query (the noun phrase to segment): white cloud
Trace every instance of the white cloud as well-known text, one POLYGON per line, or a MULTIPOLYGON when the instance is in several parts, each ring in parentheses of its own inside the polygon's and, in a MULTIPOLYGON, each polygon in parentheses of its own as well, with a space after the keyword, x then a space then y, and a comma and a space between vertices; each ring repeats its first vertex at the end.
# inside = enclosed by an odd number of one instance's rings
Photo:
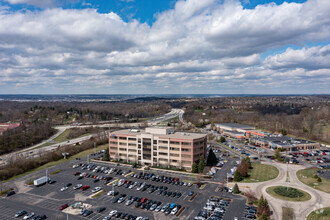
POLYGON ((229 93, 250 92, 253 88, 256 92, 271 91, 290 92, 306 83, 307 77, 309 84, 320 90, 329 92, 329 83, 324 83, 329 77, 329 46, 305 47, 299 50, 287 49, 284 53, 272 55, 261 62, 260 55, 270 49, 276 49, 290 44, 303 46, 305 42, 325 41, 330 38, 330 18, 327 13, 330 9, 330 0, 310 0, 303 4, 291 3, 261 5, 253 9, 243 9, 239 1, 229 0, 221 4, 215 0, 189 0, 177 2, 174 9, 158 14, 155 22, 152 26, 133 20, 125 23, 116 13, 101 14, 93 9, 76 10, 50 9, 34 12, 10 12, 0 9, 0 69, 4 77, 0 77, 0 84, 4 85, 0 89, 3 93, 14 87, 16 91, 32 91, 36 84, 50 92, 64 91, 68 88, 79 93, 79 89, 83 86, 87 88, 98 88, 98 90, 90 89, 89 93, 152 92, 182 92, 229 93))

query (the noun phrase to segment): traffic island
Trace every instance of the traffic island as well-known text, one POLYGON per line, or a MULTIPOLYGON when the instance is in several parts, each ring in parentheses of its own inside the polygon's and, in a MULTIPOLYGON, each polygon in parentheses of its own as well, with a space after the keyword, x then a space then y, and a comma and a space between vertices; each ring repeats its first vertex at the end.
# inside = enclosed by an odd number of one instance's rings
POLYGON ((308 193, 302 190, 296 188, 281 186, 274 186, 272 187, 268 187, 266 190, 267 193, 273 197, 276 198, 283 200, 291 201, 295 202, 299 202, 306 201, 311 199, 311 195, 308 193))
POLYGON ((104 193, 106 192, 103 190, 100 191, 95 193, 90 196, 90 198, 95 198, 103 194, 104 193))

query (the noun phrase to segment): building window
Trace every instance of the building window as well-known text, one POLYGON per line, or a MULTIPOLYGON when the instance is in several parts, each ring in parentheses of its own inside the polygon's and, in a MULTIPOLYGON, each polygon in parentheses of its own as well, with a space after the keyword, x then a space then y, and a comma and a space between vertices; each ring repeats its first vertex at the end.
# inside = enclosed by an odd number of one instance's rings
POLYGON ((118 142, 111 142, 110 140, 110 144, 117 145, 118 142))
POLYGON ((136 146, 136 144, 132 143, 128 143, 128 146, 136 146))
POLYGON ((117 136, 112 136, 111 134, 110 139, 117 139, 117 136))
POLYGON ((172 154, 171 152, 170 156, 177 157, 179 157, 179 154, 172 154))
POLYGON ((170 140, 170 144, 179 145, 180 143, 179 142, 171 141, 170 140))
POLYGON ((186 152, 191 152, 191 149, 188 149, 182 148, 181 151, 186 152))
POLYGON ((186 158, 191 158, 191 155, 188 155, 182 154, 181 157, 186 158))
POLYGON ((159 143, 166 144, 168 144, 168 141, 163 140, 159 140, 159 143))
POLYGON ((179 151, 181 149, 172 147, 171 146, 170 150, 177 151, 179 151))
POLYGON ((167 153, 159 152, 159 155, 165 156, 169 156, 168 155, 167 153))
POLYGON ((128 138, 124 137, 119 137, 120 140, 126 140, 128 138))
POLYGON ((181 162, 182 164, 191 165, 191 162, 189 161, 183 161, 181 162))
POLYGON ((187 146, 191 146, 191 142, 181 142, 181 145, 187 146))
POLYGON ((119 149, 116 147, 110 147, 110 149, 115 150, 119 149))
POLYGON ((157 140, 153 140, 153 144, 156 145, 157 144, 157 140))
POLYGON ((124 148, 119 148, 120 151, 126 151, 126 149, 124 148))
POLYGON ((136 138, 128 138, 129 141, 136 141, 136 138))
POLYGON ((159 146, 159 150, 168 150, 168 147, 159 146))

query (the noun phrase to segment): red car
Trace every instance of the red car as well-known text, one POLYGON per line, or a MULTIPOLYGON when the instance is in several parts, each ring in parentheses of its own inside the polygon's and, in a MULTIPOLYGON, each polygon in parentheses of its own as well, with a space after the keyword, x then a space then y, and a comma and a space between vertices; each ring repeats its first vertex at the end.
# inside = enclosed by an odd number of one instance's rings
POLYGON ((82 174, 79 172, 77 172, 73 174, 76 176, 82 174))
POLYGON ((82 187, 81 190, 83 191, 88 189, 89 188, 91 187, 88 185, 86 185, 82 187))
POLYGON ((64 204, 58 209, 62 210, 66 209, 68 206, 68 204, 64 204))
POLYGON ((144 196, 141 200, 141 204, 142 203, 146 202, 147 198, 145 197, 144 196))

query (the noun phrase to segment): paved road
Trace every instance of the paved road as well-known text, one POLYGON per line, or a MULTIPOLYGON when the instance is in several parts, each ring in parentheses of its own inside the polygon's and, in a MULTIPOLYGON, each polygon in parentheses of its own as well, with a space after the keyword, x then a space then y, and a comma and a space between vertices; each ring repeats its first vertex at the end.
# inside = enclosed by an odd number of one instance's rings
POLYGON ((47 140, 43 142, 25 149, 14 152, 1 156, 2 165, 4 165, 10 160, 15 160, 18 158, 22 158, 35 157, 40 155, 49 151, 56 150, 57 147, 67 145, 78 143, 89 139, 93 136, 97 136, 98 134, 89 135, 58 143, 47 146, 37 149, 35 149, 43 144, 51 141, 55 138, 61 134, 67 129, 73 128, 96 127, 104 127, 109 128, 120 127, 124 128, 129 127, 136 127, 145 125, 145 123, 152 125, 157 124, 162 121, 168 120, 184 113, 183 109, 172 109, 171 112, 164 114, 166 115, 156 117, 145 122, 135 123, 113 123, 99 124, 83 125, 75 126, 71 125, 61 126, 54 127, 59 130, 58 132, 47 140))
MULTIPOLYGON (((295 219, 305 219, 308 214, 312 211, 319 208, 324 207, 330 207, 330 194, 320 191, 314 189, 306 185, 299 181, 296 174, 298 170, 305 169, 306 167, 299 165, 286 164, 275 162, 265 162, 276 167, 277 167, 279 171, 279 175, 276 179, 260 183, 237 183, 242 191, 246 190, 250 190, 256 193, 259 198, 262 194, 269 202, 271 208, 274 212, 272 219, 278 220, 282 219, 282 207, 288 207, 294 209, 295 219), (271 186, 285 186, 297 188, 305 191, 309 193, 312 197, 310 200, 302 202, 291 202, 278 199, 271 196, 266 192, 266 189, 271 186), (287 171, 289 176, 287 181, 287 171)), ((229 184, 232 186, 234 183, 229 184)))

